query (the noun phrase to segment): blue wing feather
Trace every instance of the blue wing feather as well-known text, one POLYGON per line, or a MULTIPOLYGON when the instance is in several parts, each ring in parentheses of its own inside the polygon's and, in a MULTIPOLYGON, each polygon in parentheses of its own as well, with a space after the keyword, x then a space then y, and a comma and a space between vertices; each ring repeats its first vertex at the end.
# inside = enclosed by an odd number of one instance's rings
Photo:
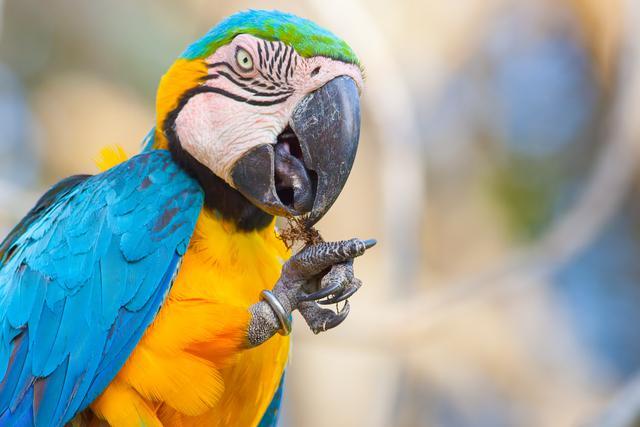
POLYGON ((284 389, 285 373, 283 373, 280 380, 279 385, 270 403, 262 417, 260 423, 259 421, 258 427, 277 427, 278 421, 280 417, 280 413, 282 400, 284 389))
POLYGON ((115 376, 157 313, 167 293, 192 233, 203 202, 202 191, 196 182, 177 166, 166 151, 152 151, 140 155, 99 175, 73 177, 63 181, 47 192, 0 246, 0 425, 62 425, 93 401, 115 376))

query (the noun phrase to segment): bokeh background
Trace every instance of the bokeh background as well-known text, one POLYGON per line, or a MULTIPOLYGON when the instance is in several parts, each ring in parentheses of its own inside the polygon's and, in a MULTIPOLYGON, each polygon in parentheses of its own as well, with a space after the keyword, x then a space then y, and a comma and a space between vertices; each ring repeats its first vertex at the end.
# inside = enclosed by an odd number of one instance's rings
POLYGON ((154 122, 154 92, 159 78, 185 46, 226 15, 245 8, 276 8, 311 18, 346 39, 358 53, 367 71, 361 144, 353 174, 340 200, 319 226, 326 239, 377 237, 380 244, 355 264, 365 286, 352 301, 352 313, 344 326, 315 337, 297 320, 282 426, 336 426, 640 426, 640 211, 639 196, 640 124, 640 0, 306 0, 292 1, 153 0, 0 0, 0 232, 4 235, 49 185, 70 174, 97 172, 93 162, 101 146, 119 144, 132 155, 154 122))

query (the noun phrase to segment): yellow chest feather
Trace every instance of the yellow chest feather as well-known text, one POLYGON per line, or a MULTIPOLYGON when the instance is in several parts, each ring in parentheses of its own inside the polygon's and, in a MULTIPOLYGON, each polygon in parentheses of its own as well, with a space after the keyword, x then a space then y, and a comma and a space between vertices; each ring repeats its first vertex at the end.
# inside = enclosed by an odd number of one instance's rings
POLYGON ((272 288, 279 276, 282 262, 290 255, 277 236, 273 224, 264 230, 245 233, 237 232, 233 226, 218 219, 214 213, 203 210, 187 252, 184 257, 174 284, 162 308, 118 375, 104 392, 91 406, 93 412, 113 425, 184 426, 248 426, 257 425, 277 387, 284 369, 289 349, 288 337, 276 336, 254 349, 246 349, 246 335, 249 319, 248 307, 259 300, 260 290, 272 288))

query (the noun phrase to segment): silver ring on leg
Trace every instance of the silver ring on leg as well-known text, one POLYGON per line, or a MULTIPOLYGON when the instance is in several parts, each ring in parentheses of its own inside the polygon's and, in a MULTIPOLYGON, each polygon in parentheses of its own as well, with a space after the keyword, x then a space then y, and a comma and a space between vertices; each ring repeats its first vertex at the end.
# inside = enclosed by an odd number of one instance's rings
POLYGON ((290 317, 286 313, 285 309, 281 303, 273 293, 268 290, 263 290, 260 295, 262 300, 268 303, 274 312, 279 322, 281 327, 278 331, 281 335, 285 336, 291 334, 291 322, 290 317))

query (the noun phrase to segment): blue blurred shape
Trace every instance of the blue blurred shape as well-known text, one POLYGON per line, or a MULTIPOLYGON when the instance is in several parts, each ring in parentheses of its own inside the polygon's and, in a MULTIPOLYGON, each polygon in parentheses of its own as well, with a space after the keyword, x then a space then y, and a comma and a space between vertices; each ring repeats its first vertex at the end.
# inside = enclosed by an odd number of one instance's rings
POLYGON ((591 244, 558 271, 554 278, 552 287, 572 321, 574 330, 579 339, 596 361, 609 370, 614 379, 623 379, 640 369, 640 296, 640 228, 638 222, 638 209, 631 209, 627 208, 620 212, 591 244))
POLYGON ((492 80, 497 106, 501 116, 505 140, 510 150, 531 156, 547 156, 563 149, 582 135, 589 126, 595 110, 598 96, 597 89, 587 51, 575 34, 564 28, 552 27, 542 35, 537 27, 540 23, 535 19, 521 19, 521 14, 509 14, 498 20, 489 44, 489 53, 492 66, 492 80))
POLYGON ((35 142, 34 121, 26 101, 26 94, 20 81, 13 72, 0 62, 0 130, 0 180, 16 184, 22 187, 34 185, 38 176, 39 164, 35 142))

